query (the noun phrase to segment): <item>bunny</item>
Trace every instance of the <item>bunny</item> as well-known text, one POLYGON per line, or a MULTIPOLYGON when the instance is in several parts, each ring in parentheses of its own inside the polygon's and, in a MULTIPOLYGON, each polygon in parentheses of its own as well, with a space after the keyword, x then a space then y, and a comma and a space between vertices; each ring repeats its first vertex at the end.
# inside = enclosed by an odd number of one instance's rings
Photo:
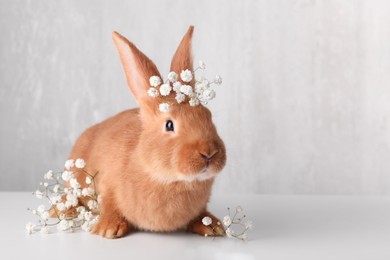
MULTIPOLYGON (((168 113, 163 113, 158 109, 159 99, 151 97, 147 94, 150 76, 161 76, 154 63, 133 44, 117 32, 113 32, 112 37, 120 56, 129 88, 140 107, 124 111, 89 128, 78 138, 70 154, 70 158, 83 158, 87 163, 86 172, 100 172, 96 177, 96 188, 102 199, 99 221, 92 229, 92 233, 108 238, 119 238, 135 230, 142 230, 156 232, 169 232, 184 230, 202 235, 215 236, 223 236, 225 232, 219 220, 206 210, 215 176, 222 170, 226 162, 226 152, 225 147, 213 123, 210 111, 202 105, 193 107, 188 104, 174 104, 168 113), (212 220, 212 224, 208 226, 202 224, 202 218, 208 215, 212 220)), ((191 54, 191 41, 194 27, 190 26, 182 40, 171 62, 171 70, 179 74, 183 70, 194 68, 191 54)), ((80 184, 85 183, 85 174, 78 172, 76 177, 80 184)))

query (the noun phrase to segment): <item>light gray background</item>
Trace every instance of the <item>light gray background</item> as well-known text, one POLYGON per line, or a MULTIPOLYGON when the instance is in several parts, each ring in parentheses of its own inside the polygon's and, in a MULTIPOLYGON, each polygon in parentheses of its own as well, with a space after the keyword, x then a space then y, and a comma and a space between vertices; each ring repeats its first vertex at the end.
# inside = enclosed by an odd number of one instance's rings
POLYGON ((164 76, 168 71, 170 60, 181 38, 190 24, 195 25, 194 44, 194 58, 206 61, 209 76, 221 74, 225 82, 210 106, 220 133, 228 147, 228 166, 218 178, 214 193, 357 194, 390 194, 390 1, 321 1, 317 0, 253 1, 200 0, 194 1, 127 1, 123 0, 109 1, 96 0, 80 1, 0 1, 0 119, 0 190, 33 190, 47 169, 60 170, 77 136, 87 127, 125 109, 135 107, 135 102, 128 90, 116 50, 111 39, 111 31, 117 30, 130 39, 154 61, 164 76))

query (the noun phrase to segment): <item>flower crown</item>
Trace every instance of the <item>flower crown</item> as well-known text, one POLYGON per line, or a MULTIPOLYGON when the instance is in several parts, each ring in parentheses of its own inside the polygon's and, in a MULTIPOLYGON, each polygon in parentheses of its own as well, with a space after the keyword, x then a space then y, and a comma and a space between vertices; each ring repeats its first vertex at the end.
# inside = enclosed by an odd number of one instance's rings
POLYGON ((148 95, 155 98, 161 95, 163 102, 159 104, 159 110, 164 113, 169 112, 171 103, 168 101, 173 99, 168 97, 172 90, 176 93, 175 100, 178 104, 188 101, 191 106, 198 106, 199 104, 206 105, 210 100, 214 99, 216 95, 215 91, 210 87, 213 85, 219 85, 222 83, 222 79, 218 74, 212 82, 206 79, 202 76, 200 79, 196 79, 195 77, 195 73, 198 69, 204 71, 206 67, 205 63, 203 61, 199 61, 198 67, 193 71, 187 69, 181 71, 180 78, 183 84, 178 80, 178 74, 174 72, 169 72, 167 79, 162 85, 162 79, 158 76, 152 76, 149 81, 151 86, 147 91, 148 95), (189 83, 195 78, 195 80, 195 89, 184 83, 189 83))

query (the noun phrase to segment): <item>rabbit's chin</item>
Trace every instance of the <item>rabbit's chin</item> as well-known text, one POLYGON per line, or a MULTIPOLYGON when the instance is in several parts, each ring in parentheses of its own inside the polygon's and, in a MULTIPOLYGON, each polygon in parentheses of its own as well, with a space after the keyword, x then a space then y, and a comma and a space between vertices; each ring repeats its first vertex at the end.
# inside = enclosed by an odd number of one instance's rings
POLYGON ((215 177, 218 173, 219 172, 210 171, 210 169, 205 169, 200 172, 192 174, 188 174, 178 173, 175 177, 171 175, 151 175, 151 178, 156 181, 165 184, 169 184, 177 182, 185 182, 190 183, 196 181, 205 181, 215 177))

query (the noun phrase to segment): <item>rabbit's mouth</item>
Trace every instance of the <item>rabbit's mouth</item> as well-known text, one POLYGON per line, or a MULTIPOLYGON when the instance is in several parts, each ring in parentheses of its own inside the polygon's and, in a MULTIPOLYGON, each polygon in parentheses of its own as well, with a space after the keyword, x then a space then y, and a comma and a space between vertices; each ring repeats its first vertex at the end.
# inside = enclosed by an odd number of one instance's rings
POLYGON ((217 175, 217 173, 210 171, 211 170, 207 167, 206 167, 198 173, 191 175, 179 175, 179 176, 178 180, 181 181, 189 182, 198 181, 204 181, 213 178, 217 175))

